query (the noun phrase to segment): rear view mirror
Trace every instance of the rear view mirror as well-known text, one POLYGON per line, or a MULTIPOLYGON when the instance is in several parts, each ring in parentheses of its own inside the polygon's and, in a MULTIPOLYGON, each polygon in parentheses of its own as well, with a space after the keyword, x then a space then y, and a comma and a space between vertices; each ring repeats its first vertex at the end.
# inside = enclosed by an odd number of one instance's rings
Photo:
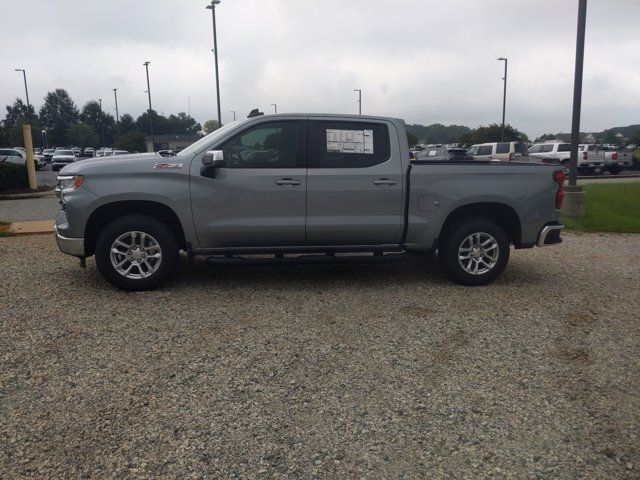
POLYGON ((215 178, 216 174, 216 168, 224 167, 224 155, 222 150, 212 150, 205 153, 202 159, 201 175, 205 177, 215 178))

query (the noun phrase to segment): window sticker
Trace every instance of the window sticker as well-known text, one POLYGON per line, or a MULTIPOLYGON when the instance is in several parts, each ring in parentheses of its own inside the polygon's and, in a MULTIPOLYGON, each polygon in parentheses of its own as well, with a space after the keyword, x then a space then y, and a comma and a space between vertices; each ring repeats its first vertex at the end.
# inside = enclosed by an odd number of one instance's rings
POLYGON ((369 129, 360 130, 326 129, 326 146, 327 152, 350 153, 365 154, 370 155, 374 154, 373 134, 373 130, 369 129))

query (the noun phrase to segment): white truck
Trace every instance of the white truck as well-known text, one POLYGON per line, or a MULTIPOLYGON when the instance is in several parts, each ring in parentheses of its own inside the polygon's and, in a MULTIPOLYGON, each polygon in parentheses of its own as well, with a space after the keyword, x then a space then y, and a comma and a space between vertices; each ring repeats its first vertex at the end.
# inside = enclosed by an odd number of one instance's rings
POLYGON ((609 147, 606 148, 601 145, 595 144, 580 144, 578 150, 578 169, 580 173, 586 174, 593 173, 600 174, 608 171, 612 174, 618 174, 621 170, 631 167, 633 162, 632 157, 632 153, 624 150, 616 150, 609 147))

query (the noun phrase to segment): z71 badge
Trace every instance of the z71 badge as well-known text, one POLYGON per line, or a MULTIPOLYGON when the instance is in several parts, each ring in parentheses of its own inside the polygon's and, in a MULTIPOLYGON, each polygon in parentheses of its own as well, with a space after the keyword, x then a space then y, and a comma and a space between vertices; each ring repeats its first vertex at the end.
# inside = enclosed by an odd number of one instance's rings
POLYGON ((183 167, 183 163, 172 163, 160 162, 156 162, 154 165, 154 169, 166 168, 173 169, 181 168, 183 167))

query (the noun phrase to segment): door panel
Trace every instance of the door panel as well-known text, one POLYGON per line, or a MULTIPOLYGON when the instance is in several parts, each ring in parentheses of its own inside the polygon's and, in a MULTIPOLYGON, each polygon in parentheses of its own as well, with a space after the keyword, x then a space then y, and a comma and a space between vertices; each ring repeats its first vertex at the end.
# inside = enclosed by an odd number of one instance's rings
POLYGON ((194 221, 198 239, 202 248, 305 245, 306 193, 306 121, 269 121, 250 127, 222 145, 209 147, 224 151, 225 166, 216 169, 215 179, 200 176, 201 156, 195 157, 191 169, 191 190, 194 221))
POLYGON ((363 245, 396 243, 400 241, 402 226, 403 175, 398 149, 392 150, 389 140, 389 126, 385 124, 344 122, 310 122, 310 153, 310 164, 307 177, 307 245, 363 245), (374 140, 370 147, 348 144, 360 142, 358 131, 365 131, 365 136, 372 135, 374 140), (338 136, 346 142, 334 142, 338 136), (347 133, 343 134, 335 133, 342 130, 347 133))

